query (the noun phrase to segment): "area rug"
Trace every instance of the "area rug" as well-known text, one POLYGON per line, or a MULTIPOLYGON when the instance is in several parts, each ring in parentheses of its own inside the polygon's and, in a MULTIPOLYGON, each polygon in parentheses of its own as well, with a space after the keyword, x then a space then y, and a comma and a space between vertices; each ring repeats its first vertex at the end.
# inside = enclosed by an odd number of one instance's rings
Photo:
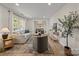
POLYGON ((38 52, 33 50, 33 39, 31 37, 25 44, 21 44, 17 45, 19 44, 13 45, 15 46, 11 48, 4 51, 5 52, 0 53, 0 56, 52 56, 53 54, 53 53, 50 46, 48 46, 48 51, 47 51, 43 53, 38 53, 38 52))

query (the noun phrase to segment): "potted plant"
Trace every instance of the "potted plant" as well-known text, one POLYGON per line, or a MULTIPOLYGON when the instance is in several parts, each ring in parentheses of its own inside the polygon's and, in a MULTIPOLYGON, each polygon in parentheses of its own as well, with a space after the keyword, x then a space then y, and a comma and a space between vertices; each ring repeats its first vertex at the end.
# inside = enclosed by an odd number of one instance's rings
POLYGON ((72 32, 74 28, 78 28, 78 25, 76 25, 77 21, 79 18, 78 13, 77 15, 77 11, 73 12, 70 12, 68 16, 66 15, 64 15, 64 19, 58 19, 62 26, 62 34, 64 38, 65 36, 66 40, 66 46, 64 47, 64 51, 66 55, 72 55, 71 50, 71 49, 68 44, 69 35, 70 36, 72 36, 72 32))

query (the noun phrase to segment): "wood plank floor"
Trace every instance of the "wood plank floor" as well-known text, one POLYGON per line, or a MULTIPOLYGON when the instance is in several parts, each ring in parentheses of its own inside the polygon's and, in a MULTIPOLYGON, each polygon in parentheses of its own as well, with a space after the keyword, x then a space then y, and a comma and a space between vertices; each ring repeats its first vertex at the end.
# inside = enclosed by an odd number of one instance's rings
POLYGON ((57 41, 52 40, 54 39, 49 38, 49 40, 48 40, 50 47, 51 45, 52 51, 53 52, 55 56, 64 56, 64 50, 63 46, 57 41))
POLYGON ((37 53, 32 50, 32 45, 34 44, 26 44, 28 43, 20 45, 16 45, 12 48, 4 52, 0 53, 0 56, 64 56, 64 52, 63 47, 60 43, 53 40, 49 38, 48 39, 49 44, 51 48, 52 49, 48 52, 46 52, 41 54, 37 53))

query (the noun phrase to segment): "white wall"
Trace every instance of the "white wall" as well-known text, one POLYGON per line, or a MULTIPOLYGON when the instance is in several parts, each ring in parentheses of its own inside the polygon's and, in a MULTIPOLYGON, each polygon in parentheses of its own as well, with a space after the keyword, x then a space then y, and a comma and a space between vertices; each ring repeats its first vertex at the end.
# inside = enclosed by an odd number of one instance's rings
POLYGON ((1 27, 8 27, 8 18, 9 16, 8 9, 7 9, 0 5, 0 18, 2 26, 0 26, 1 27))
MULTIPOLYGON (((32 33, 36 33, 35 32, 34 22, 39 20, 40 19, 35 20, 37 19, 27 19, 26 22, 26 29, 29 29, 32 33)), ((45 30, 47 33, 48 31, 49 27, 48 29, 49 24, 48 26, 49 22, 49 20, 45 19, 41 19, 46 21, 45 30)))
POLYGON ((1 21, 1 6, 0 9, 0 30, 2 26, 1 21))
MULTIPOLYGON (((58 21, 58 18, 61 18, 62 19, 65 14, 66 16, 69 12, 74 11, 78 11, 79 13, 79 4, 66 4, 64 7, 60 8, 58 12, 55 12, 57 13, 53 16, 52 17, 50 20, 50 29, 52 25, 54 22, 60 23, 58 21)), ((73 38, 69 38, 69 46, 74 50, 79 50, 79 30, 75 30, 73 31, 74 33, 73 38)), ((66 40, 62 38, 60 39, 59 40, 63 46, 66 45, 65 41, 66 40)))
POLYGON ((25 24, 25 29, 30 30, 28 31, 34 32, 34 24, 33 20, 29 19, 26 19, 25 24))
MULTIPOLYGON (((8 27, 8 17, 9 13, 8 15, 8 9, 7 9, 0 5, 0 31, 1 29, 1 28, 6 27, 8 27)), ((0 47, 3 47, 3 41, 4 40, 0 39, 0 47)), ((0 36, 1 36, 1 35, 0 34, 0 36)))

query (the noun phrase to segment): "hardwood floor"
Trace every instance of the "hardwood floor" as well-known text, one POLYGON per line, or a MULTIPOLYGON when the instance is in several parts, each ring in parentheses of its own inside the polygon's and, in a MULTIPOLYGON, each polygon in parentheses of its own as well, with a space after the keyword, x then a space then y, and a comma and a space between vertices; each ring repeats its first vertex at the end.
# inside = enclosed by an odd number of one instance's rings
POLYGON ((50 47, 51 45, 52 51, 53 52, 55 56, 64 56, 64 50, 63 46, 57 41, 52 40, 54 39, 49 38, 49 40, 48 40, 50 47))
MULTIPOLYGON (((32 48, 33 44, 31 43, 32 44, 28 43, 20 45, 16 45, 12 48, 1 53, 0 52, 0 56, 64 56, 63 46, 58 42, 55 41, 49 38, 48 37, 48 41, 51 48, 49 51, 45 52, 40 54, 35 51, 34 52, 32 48)), ((32 42, 32 40, 28 41, 31 42, 32 42)))

